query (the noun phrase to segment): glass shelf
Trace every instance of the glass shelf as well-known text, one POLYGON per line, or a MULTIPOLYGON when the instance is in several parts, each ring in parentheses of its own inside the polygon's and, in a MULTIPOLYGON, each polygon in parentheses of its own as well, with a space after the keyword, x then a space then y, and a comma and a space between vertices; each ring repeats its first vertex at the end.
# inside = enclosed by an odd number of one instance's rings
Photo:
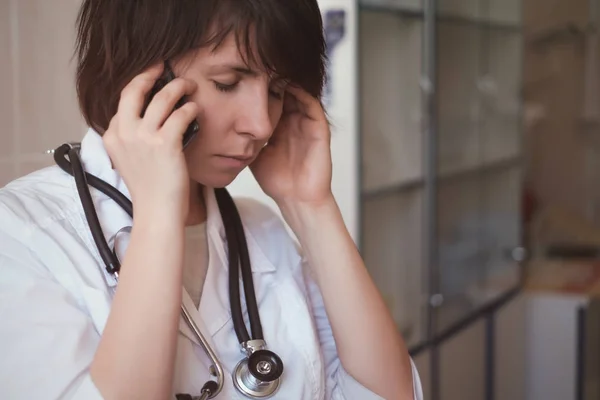
MULTIPOLYGON (((504 169, 508 167, 514 167, 522 165, 522 158, 519 156, 509 156, 505 157, 497 157, 493 159, 474 166, 445 172, 437 176, 437 181, 440 182, 455 180, 471 175, 476 175, 483 172, 504 169)), ((386 186, 382 186, 371 190, 365 190, 362 194, 363 199, 370 199, 385 196, 389 194, 404 192, 420 188, 425 184, 425 180, 421 178, 412 180, 408 180, 386 186)))
POLYGON ((438 16, 447 16, 458 17, 462 19, 477 21, 482 20, 481 6, 481 0, 438 0, 437 4, 438 8, 436 11, 438 16))
POLYGON ((522 0, 487 0, 487 20, 493 23, 512 26, 521 28, 522 24, 522 0))
POLYGON ((462 170, 471 169, 505 160, 519 157, 521 150, 521 132, 520 95, 519 90, 521 79, 521 35, 488 28, 460 25, 445 23, 439 23, 439 97, 438 114, 439 120, 438 171, 442 175, 462 170))
POLYGON ((483 68, 484 72, 479 84, 482 95, 482 117, 481 121, 482 143, 482 161, 487 162, 517 156, 521 153, 522 141, 520 96, 520 91, 522 67, 522 36, 517 33, 509 33, 492 29, 485 31, 485 52, 484 56, 486 64, 483 68))
POLYGON ((444 301, 438 312, 438 330, 444 330, 454 322, 515 286, 519 278, 519 266, 510 256, 512 250, 520 244, 520 191, 521 177, 520 168, 508 167, 504 169, 485 172, 448 184, 441 184, 439 189, 438 212, 438 249, 441 291, 444 301))
POLYGON ((426 22, 421 0, 359 0, 359 31, 361 131, 361 249, 371 273, 387 301, 397 323, 411 346, 428 339, 424 328, 433 317, 439 333, 515 287, 520 278, 519 265, 511 259, 512 250, 521 244, 520 224, 522 112, 521 85, 522 53, 521 2, 517 0, 439 0, 435 12, 436 43, 424 43, 423 31, 426 22), (426 115, 423 109, 422 86, 427 71, 422 64, 423 50, 435 44, 434 64, 431 70, 435 72, 434 113, 426 115), (436 208, 433 215, 426 215, 424 191, 434 187, 436 208), (423 129, 428 121, 434 122, 435 154, 428 154, 429 138, 423 129), (436 157, 436 175, 433 179, 423 174, 430 156, 436 157), (433 308, 427 305, 428 296, 441 293, 442 304, 433 308), (436 225, 435 238, 426 231, 430 220, 436 225), (426 284, 433 283, 435 291, 430 292, 426 284), (428 259, 436 261, 436 265, 428 265, 428 259))
POLYGON ((419 299, 423 298, 423 262, 422 257, 423 199, 422 190, 418 190, 396 194, 392 194, 363 202, 363 239, 362 254, 370 273, 387 303, 400 330, 408 342, 415 343, 424 340, 422 309, 419 299))
POLYGON ((516 166, 507 169, 495 171, 489 175, 482 175, 482 185, 483 209, 484 217, 482 221, 482 234, 486 241, 486 246, 488 255, 486 267, 485 278, 481 285, 473 288, 472 295, 477 298, 479 303, 485 303, 513 287, 518 283, 520 272, 519 264, 512 258, 512 251, 520 246, 522 234, 521 229, 521 201, 522 169, 516 166))
MULTIPOLYGON (((516 0, 487 0, 487 3, 481 0, 440 0, 437 14, 437 18, 441 20, 452 21, 458 24, 464 24, 494 26, 500 28, 512 30, 521 30, 521 16, 520 1, 516 0)), ((383 13, 394 13, 402 15, 406 17, 421 18, 424 16, 422 1, 418 0, 359 0, 359 9, 383 13)))
POLYGON ((406 15, 423 16, 422 1, 420 0, 359 0, 359 7, 364 10, 387 12, 405 13, 406 15))
POLYGON ((438 66, 438 172, 442 174, 454 171, 477 166, 481 161, 480 146, 479 123, 481 116, 481 101, 477 79, 480 70, 482 39, 481 30, 475 26, 457 25, 441 21, 438 25, 438 41, 439 45, 438 66))
POLYGON ((383 187, 394 186, 401 182, 413 181, 422 177, 421 95, 420 82, 421 60, 421 39, 422 23, 417 20, 405 20, 394 16, 363 11, 360 15, 361 31, 360 39, 361 51, 361 74, 362 140, 361 144, 362 162, 362 182, 363 190, 370 191, 383 187))

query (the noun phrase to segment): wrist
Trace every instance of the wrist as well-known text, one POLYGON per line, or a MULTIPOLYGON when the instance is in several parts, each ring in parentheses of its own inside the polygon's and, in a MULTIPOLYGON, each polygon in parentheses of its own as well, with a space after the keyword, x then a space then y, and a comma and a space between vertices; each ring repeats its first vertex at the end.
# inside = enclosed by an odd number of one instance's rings
POLYGON ((159 232, 163 234, 169 233, 173 234, 178 231, 183 231, 185 226, 185 218, 177 213, 162 209, 147 209, 139 208, 134 210, 134 218, 133 225, 138 228, 138 230, 149 232, 159 232))
POLYGON ((304 236, 328 221, 337 221, 341 219, 341 213, 333 195, 332 194, 320 201, 314 202, 285 201, 277 203, 286 222, 298 237, 299 241, 304 236))
POLYGON ((184 207, 170 206, 165 202, 161 204, 154 204, 149 202, 145 202, 140 204, 134 202, 133 205, 134 218, 135 222, 144 224, 145 225, 167 225, 174 226, 185 225, 186 217, 186 213, 183 211, 184 207))

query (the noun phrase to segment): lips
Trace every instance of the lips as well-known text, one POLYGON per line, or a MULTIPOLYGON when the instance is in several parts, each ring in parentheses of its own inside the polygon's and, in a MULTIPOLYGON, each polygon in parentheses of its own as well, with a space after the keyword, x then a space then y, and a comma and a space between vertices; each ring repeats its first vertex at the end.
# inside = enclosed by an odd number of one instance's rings
POLYGON ((216 159, 219 164, 223 167, 227 169, 237 169, 244 168, 252 162, 254 156, 240 155, 216 155, 216 159))
POLYGON ((253 156, 254 155, 217 155, 220 157, 230 158, 233 159, 243 162, 249 162, 252 160, 253 156))

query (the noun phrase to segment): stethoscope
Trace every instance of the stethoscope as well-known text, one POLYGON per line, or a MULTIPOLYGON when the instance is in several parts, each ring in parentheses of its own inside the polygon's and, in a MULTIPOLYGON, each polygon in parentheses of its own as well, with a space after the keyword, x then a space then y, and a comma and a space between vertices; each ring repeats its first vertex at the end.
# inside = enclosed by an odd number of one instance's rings
MULTIPOLYGON (((281 376, 283 372, 283 362, 275 353, 267 349, 263 334, 254 288, 247 244, 240 216, 233 200, 225 188, 215 189, 215 194, 224 225, 228 245, 229 267, 229 294, 233 326, 245 357, 238 363, 232 374, 233 383, 237 390, 248 398, 259 399, 271 397, 279 389, 281 376), (252 336, 248 334, 242 315, 239 288, 239 272, 241 268, 241 273, 252 336)), ((85 171, 79 155, 81 145, 77 143, 68 143, 62 145, 53 151, 56 164, 64 171, 74 177, 77 189, 92 236, 108 272, 118 281, 121 264, 115 247, 111 250, 103 234, 88 185, 92 186, 106 195, 114 201, 133 219, 133 209, 131 201, 116 188, 97 177, 85 171)), ((210 374, 216 379, 207 381, 202 388, 200 396, 192 396, 188 394, 177 394, 177 400, 202 400, 214 398, 223 388, 224 376, 222 364, 191 317, 186 307, 182 304, 180 312, 212 363, 210 374)))

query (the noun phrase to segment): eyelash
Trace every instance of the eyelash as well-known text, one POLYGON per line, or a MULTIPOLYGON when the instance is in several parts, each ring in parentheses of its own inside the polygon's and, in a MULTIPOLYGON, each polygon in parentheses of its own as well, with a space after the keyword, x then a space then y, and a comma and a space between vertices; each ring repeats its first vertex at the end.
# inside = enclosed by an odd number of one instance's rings
POLYGON ((231 92, 236 88, 237 84, 237 82, 232 84, 225 84, 214 81, 214 82, 216 89, 222 92, 231 92))
MULTIPOLYGON (((229 93, 234 91, 238 84, 238 82, 231 84, 225 84, 215 81, 213 81, 217 90, 225 93, 229 93)), ((270 90, 270 94, 275 98, 279 100, 283 98, 282 94, 272 90, 270 90)))

